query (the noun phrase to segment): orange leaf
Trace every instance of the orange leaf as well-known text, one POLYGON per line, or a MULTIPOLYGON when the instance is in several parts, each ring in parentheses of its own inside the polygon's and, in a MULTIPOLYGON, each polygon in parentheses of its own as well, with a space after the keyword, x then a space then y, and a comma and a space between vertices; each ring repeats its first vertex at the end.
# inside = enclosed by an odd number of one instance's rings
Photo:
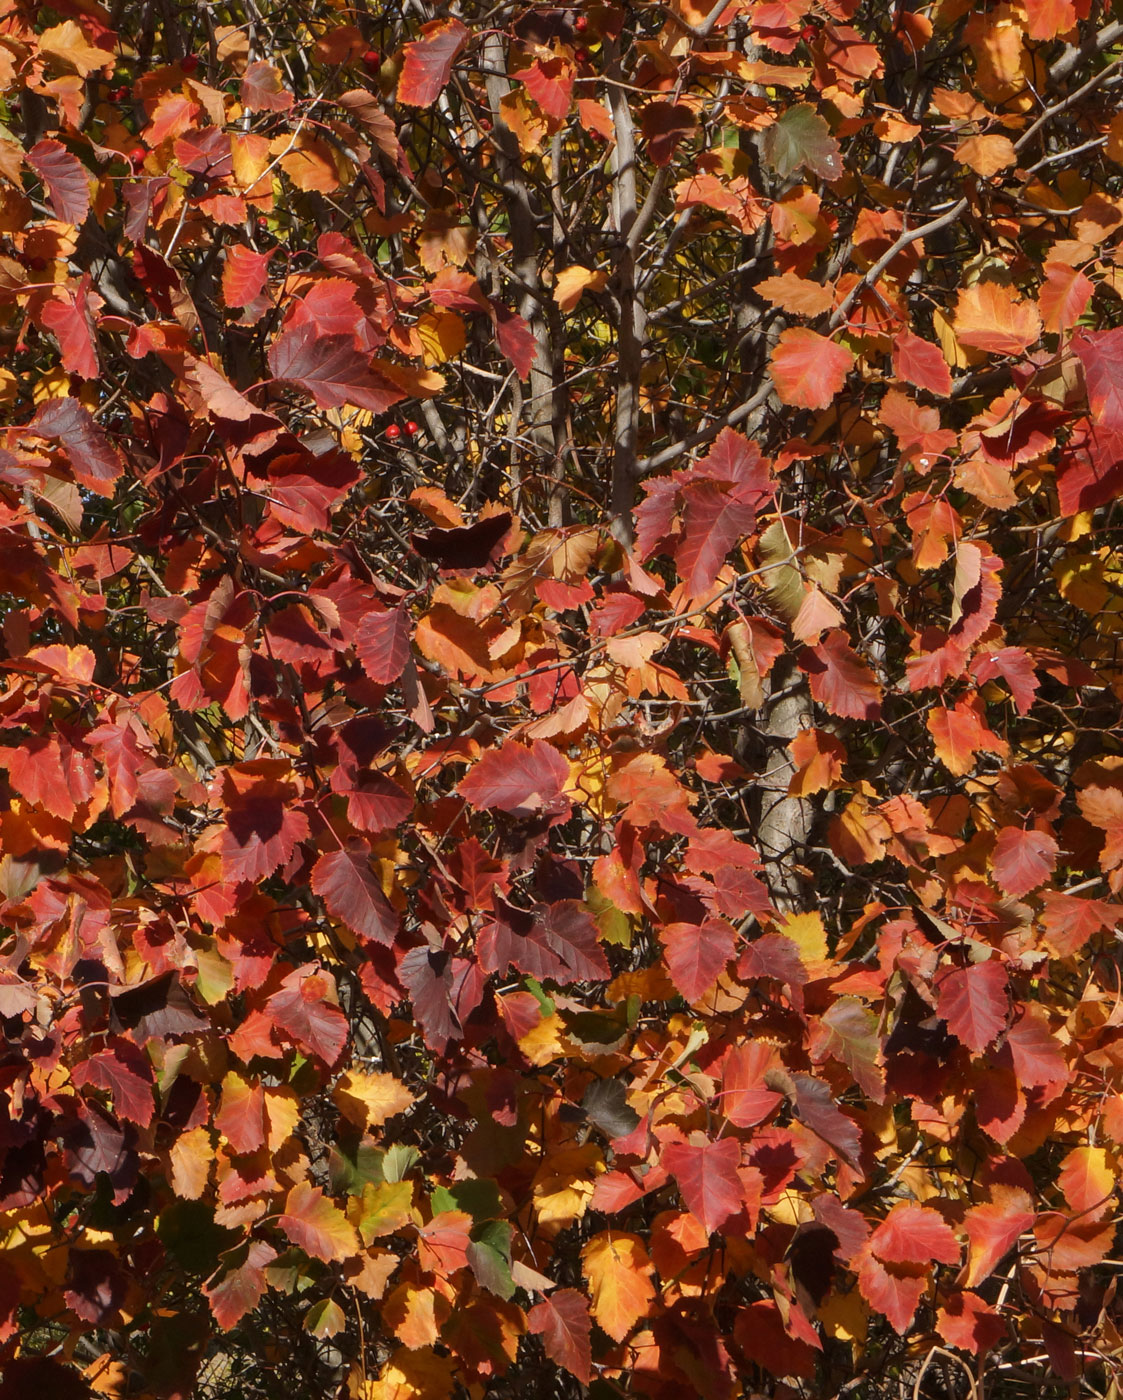
POLYGON ((650 1277, 654 1269, 639 1235, 605 1231, 591 1238, 582 1251, 582 1273, 590 1285, 593 1317, 602 1328, 615 1342, 622 1342, 638 1321, 645 1316, 656 1293, 650 1277))
POLYGON ((1012 288, 993 282, 981 282, 960 291, 953 325, 956 337, 961 345, 1002 355, 1019 355, 1035 343, 1041 335, 1041 320, 1033 304, 1022 300, 1012 288))

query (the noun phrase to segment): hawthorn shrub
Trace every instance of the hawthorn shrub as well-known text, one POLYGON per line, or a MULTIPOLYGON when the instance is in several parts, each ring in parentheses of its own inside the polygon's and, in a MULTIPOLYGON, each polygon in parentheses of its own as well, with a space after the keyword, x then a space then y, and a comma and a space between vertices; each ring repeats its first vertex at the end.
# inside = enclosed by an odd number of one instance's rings
POLYGON ((883 5, 855 0, 457 5, 7 3, 0 19, 0 853, 0 1396, 420 1400, 491 1397, 1118 1397, 1123 1342, 1114 1257, 1123 1112, 1121 627, 1123 452, 1123 22, 1096 0, 883 5))

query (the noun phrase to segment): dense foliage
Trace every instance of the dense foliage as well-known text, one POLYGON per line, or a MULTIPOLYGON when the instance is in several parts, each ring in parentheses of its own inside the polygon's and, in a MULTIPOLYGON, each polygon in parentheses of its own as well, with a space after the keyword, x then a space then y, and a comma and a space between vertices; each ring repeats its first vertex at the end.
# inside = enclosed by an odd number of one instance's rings
POLYGON ((0 18, 0 1397, 425 1400, 477 1397, 1118 1396, 1123 1357, 1115 1252, 1123 1129, 1123 971, 1116 937, 1123 877, 1123 525, 1123 22, 1097 0, 908 1, 692 0, 575 6, 233 0, 230 4, 5 2, 0 18))

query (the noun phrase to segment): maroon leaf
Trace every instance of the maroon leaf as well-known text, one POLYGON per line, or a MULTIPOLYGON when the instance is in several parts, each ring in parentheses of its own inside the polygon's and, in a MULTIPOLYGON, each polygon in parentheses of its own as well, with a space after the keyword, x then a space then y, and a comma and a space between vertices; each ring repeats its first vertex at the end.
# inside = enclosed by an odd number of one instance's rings
POLYGON ((849 646, 845 633, 836 630, 828 633, 817 647, 802 650, 798 658, 799 665, 808 675, 812 696, 836 717, 857 719, 876 719, 880 713, 881 690, 873 674, 849 646))
POLYGON ((122 474, 123 462, 105 433, 82 404, 71 398, 48 399, 40 406, 29 427, 31 431, 49 441, 58 441, 67 453, 75 478, 81 486, 103 496, 112 496, 114 484, 122 474))
POLYGON ((84 165, 59 142, 51 138, 39 141, 27 154, 28 162, 43 181, 53 210, 59 219, 69 224, 82 225, 90 209, 89 174, 84 165))
POLYGON ((1008 978, 1005 968, 996 958, 985 962, 951 970, 938 979, 935 986, 937 1011, 953 1035, 975 1053, 982 1053, 1005 1027, 1008 1008, 1008 978))
POLYGON ((536 740, 528 747, 513 740, 484 754, 459 787, 460 795, 477 808, 496 808, 522 818, 540 812, 552 814, 568 811, 570 804, 563 791, 569 778, 569 765, 559 752, 546 741, 536 740))
POLYGON ((583 1385, 588 1385, 592 1375, 591 1352, 591 1323, 587 1298, 577 1290, 565 1288, 548 1295, 527 1313, 527 1324, 530 1332, 541 1337, 548 1358, 569 1372, 583 1385))
POLYGON ((107 1090, 112 1094, 114 1108, 118 1116, 126 1118, 145 1127, 151 1122, 155 1111, 151 1067, 147 1059, 137 1047, 129 1041, 118 1040, 109 1048, 102 1050, 79 1062, 73 1069, 71 1075, 72 1082, 79 1087, 90 1086, 107 1090))
POLYGON ((409 655, 410 633, 410 617, 406 609, 401 607, 381 612, 368 612, 359 624, 354 637, 355 648, 364 669, 371 680, 378 684, 388 685, 399 679, 409 655))
POLYGON ((676 1179, 684 1202, 708 1233, 712 1233, 741 1208, 743 1189, 737 1171, 741 1157, 740 1143, 734 1138, 724 1138, 702 1144, 672 1143, 663 1151, 663 1163, 676 1179))
POLYGON ((607 979, 610 970, 598 940, 596 925, 577 900, 561 900, 538 909, 533 914, 521 911, 497 899, 498 914, 480 932, 477 950, 483 970, 489 973, 505 973, 509 965, 539 979, 550 979, 564 985, 574 982, 607 979))
POLYGON ((528 377, 537 353, 537 346, 532 330, 522 316, 494 301, 491 306, 498 347, 514 368, 521 380, 528 377))
POLYGON ((791 1076, 795 1088, 794 1105, 797 1117, 835 1150, 841 1160, 855 1170, 859 1170, 860 1133, 854 1122, 837 1107, 829 1085, 809 1075, 800 1073, 791 1076))
POLYGON ((352 336, 337 334, 321 334, 310 321, 288 327, 270 347, 267 361, 276 379, 292 382, 307 392, 319 407, 326 409, 338 408, 347 404, 381 414, 405 397, 399 389, 370 368, 369 358, 359 350, 352 336))
POLYGON ((413 106, 426 107, 435 102, 450 77, 453 63, 468 36, 468 29, 456 19, 435 21, 423 26, 420 38, 405 45, 405 56, 397 88, 398 101, 413 106))
POLYGON ((359 938, 387 945, 393 944, 398 931, 398 918, 370 867, 370 847, 366 841, 356 840, 346 849, 323 855, 317 861, 311 876, 312 890, 321 897, 330 914, 344 922, 359 938))
POLYGON ((427 1045, 438 1053, 442 1053, 450 1040, 461 1038, 463 1022, 479 1004, 483 994, 484 975, 477 961, 451 957, 448 952, 422 946, 410 950, 402 957, 398 970, 399 979, 409 992, 415 1017, 420 1025, 427 1045))
POLYGON ((490 562, 493 551, 509 530, 512 517, 508 512, 502 513, 484 518, 471 526, 432 530, 425 533, 413 533, 412 542, 417 552, 443 570, 474 569, 481 568, 490 562))

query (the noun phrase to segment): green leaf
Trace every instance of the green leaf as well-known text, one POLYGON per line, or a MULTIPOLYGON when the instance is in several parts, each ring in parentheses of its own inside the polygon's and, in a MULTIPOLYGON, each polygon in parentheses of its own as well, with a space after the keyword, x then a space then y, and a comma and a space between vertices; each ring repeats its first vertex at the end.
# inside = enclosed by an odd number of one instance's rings
POLYGON ((842 172, 839 143, 831 136, 827 121, 810 104, 798 104, 786 110, 774 124, 766 129, 762 137, 762 151, 765 161, 781 176, 787 178, 802 166, 827 180, 838 179, 842 172))
POLYGON ((513 1228, 508 1221, 490 1220, 473 1228, 470 1242, 466 1250, 466 1256, 478 1284, 506 1301, 513 1296, 515 1286, 510 1269, 510 1251, 513 1228))

